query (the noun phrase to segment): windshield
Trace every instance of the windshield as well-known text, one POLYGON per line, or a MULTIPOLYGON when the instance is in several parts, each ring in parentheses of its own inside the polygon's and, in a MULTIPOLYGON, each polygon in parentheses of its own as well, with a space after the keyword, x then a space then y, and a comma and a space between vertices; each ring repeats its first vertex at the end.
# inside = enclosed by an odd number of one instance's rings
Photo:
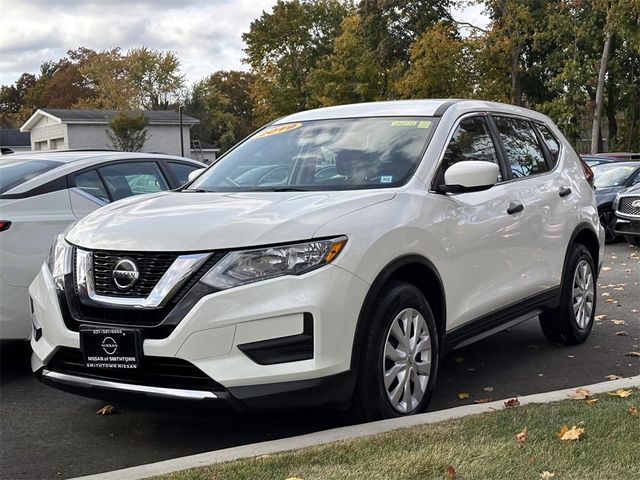
POLYGON ((275 191, 298 190, 335 190, 394 187, 406 182, 415 169, 435 126, 435 119, 426 117, 405 117, 397 118, 366 118, 322 120, 275 125, 263 129, 223 157, 218 163, 200 176, 184 191, 275 191))
POLYGON ((596 188, 603 188, 621 186, 625 184, 631 175, 635 172, 638 167, 631 165, 597 165, 592 168, 594 175, 594 184, 596 188))
POLYGON ((63 164, 59 162, 45 160, 21 159, 8 159, 6 160, 0 160, 0 194, 4 193, 18 185, 58 166, 63 164))

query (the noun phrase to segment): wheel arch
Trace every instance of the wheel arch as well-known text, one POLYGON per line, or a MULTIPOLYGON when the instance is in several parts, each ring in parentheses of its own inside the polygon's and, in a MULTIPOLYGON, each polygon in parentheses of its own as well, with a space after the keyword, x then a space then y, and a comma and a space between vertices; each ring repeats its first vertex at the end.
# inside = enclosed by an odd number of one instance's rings
POLYGON ((598 236, 591 225, 585 222, 580 224, 574 229, 566 250, 563 264, 562 277, 563 280, 565 277, 569 255, 570 251, 577 242, 585 246, 589 251, 594 261, 597 270, 598 268, 600 259, 599 256, 599 248, 600 246, 598 236))
POLYGON ((407 255, 397 258, 386 265, 380 272, 369 288, 359 314, 354 337, 351 356, 351 368, 357 368, 359 363, 361 348, 372 306, 385 285, 391 281, 404 281, 415 285, 425 296, 434 315, 439 338, 443 338, 446 328, 446 296, 441 277, 437 269, 431 261, 419 255, 407 255))

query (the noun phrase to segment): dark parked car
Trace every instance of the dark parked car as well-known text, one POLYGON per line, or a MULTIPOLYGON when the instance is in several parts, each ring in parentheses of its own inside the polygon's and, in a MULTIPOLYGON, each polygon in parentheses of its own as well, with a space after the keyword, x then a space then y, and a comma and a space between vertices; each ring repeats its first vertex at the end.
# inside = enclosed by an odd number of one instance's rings
POLYGON ((605 153, 600 153, 593 155, 596 157, 603 157, 612 158, 618 161, 640 161, 640 153, 624 152, 607 152, 605 153))
MULTIPOLYGON (((613 207, 615 211, 616 218, 615 233, 619 235, 623 235, 628 243, 638 246, 640 246, 640 181, 636 181, 636 185, 622 191, 617 194, 613 207)), ((638 173, 636 178, 640 177, 638 173)))
POLYGON ((591 167, 598 165, 607 163, 611 163, 620 161, 621 160, 614 157, 603 156, 599 154, 593 155, 588 155, 584 154, 580 155, 581 159, 591 167))
POLYGON ((601 223, 605 229, 605 239, 606 243, 612 243, 619 239, 614 227, 616 220, 613 207, 613 203, 618 192, 633 185, 640 183, 640 162, 634 161, 628 161, 626 162, 619 162, 596 165, 592 169, 594 176, 594 184, 596 191, 597 205, 601 223))

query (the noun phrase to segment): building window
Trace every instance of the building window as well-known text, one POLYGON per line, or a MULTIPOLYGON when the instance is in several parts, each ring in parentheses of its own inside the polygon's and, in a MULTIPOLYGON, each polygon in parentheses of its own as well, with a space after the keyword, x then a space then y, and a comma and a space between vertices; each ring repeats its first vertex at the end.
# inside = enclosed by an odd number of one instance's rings
POLYGON ((34 149, 37 150, 47 150, 48 148, 47 141, 45 140, 43 141, 39 141, 34 143, 34 149))
POLYGON ((52 150, 56 150, 63 149, 64 147, 64 139, 65 138, 61 137, 60 138, 52 139, 50 141, 50 149, 52 150))

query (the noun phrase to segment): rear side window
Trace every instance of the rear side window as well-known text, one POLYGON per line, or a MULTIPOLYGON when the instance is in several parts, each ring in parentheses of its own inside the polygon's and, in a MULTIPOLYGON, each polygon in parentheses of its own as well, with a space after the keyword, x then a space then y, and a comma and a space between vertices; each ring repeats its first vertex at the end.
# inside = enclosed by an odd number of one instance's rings
POLYGON ((0 194, 4 193, 13 188, 50 170, 62 165, 62 163, 48 160, 18 159, 3 159, 0 163, 0 194))
POLYGON ((497 116, 495 120, 506 154, 506 161, 510 166, 513 178, 522 178, 541 173, 547 172, 549 169, 542 150, 532 126, 527 120, 497 116))
POLYGON ((110 201, 108 194, 103 183, 95 170, 91 170, 80 174, 75 177, 75 183, 76 187, 89 194, 107 203, 110 201))
POLYGON ((198 166, 174 162, 168 162, 168 166, 171 172, 176 178, 180 186, 184 185, 188 180, 188 175, 199 168, 198 166))
POLYGON ((170 189, 156 162, 136 162, 134 163, 119 163, 100 168, 99 171, 113 200, 115 201, 135 195, 158 192, 170 189))
MULTIPOLYGON (((476 161, 487 161, 499 165, 496 147, 493 141, 486 121, 484 117, 478 116, 464 119, 459 123, 447 148, 444 157, 441 169, 441 174, 454 164, 463 161, 475 160, 476 161)), ((498 178, 498 182, 502 180, 501 173, 498 178)))
POLYGON ((550 153, 551 153, 553 166, 557 163, 560 147, 559 142, 546 125, 542 124, 537 124, 538 129, 544 140, 550 153))

